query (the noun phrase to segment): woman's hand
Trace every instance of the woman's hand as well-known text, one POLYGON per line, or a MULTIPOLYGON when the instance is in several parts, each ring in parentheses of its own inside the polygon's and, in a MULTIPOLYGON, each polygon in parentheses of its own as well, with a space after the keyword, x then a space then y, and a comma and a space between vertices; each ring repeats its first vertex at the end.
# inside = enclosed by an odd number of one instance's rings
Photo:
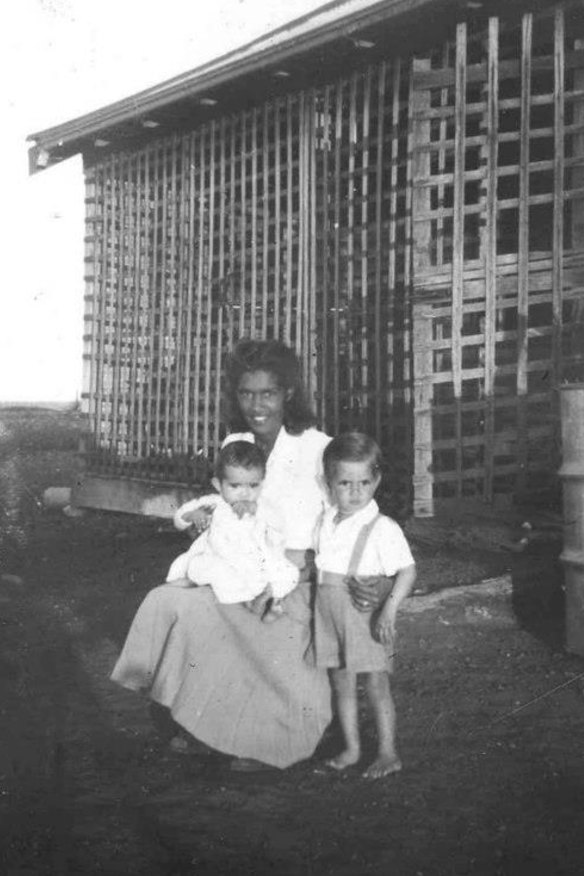
POLYGON ((385 599, 385 594, 391 583, 391 579, 384 576, 380 576, 376 578, 369 578, 365 581, 353 576, 351 576, 346 579, 352 603, 359 611, 368 612, 376 609, 381 602, 385 599))

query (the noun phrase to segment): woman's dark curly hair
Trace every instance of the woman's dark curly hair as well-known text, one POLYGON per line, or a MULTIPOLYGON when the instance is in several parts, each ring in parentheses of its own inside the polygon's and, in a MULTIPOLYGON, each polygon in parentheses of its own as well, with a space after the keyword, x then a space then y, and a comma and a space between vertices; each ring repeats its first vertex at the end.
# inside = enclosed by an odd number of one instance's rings
POLYGON ((230 429, 237 432, 248 431, 249 427, 241 413, 237 397, 237 392, 242 376, 247 373, 262 371, 271 374, 276 380, 280 388, 293 390, 290 398, 284 401, 283 425, 290 434, 297 435, 303 433, 306 429, 315 425, 316 418, 307 400, 301 376, 299 361, 294 351, 279 340, 263 340, 241 339, 227 360, 225 369, 226 383, 227 416, 230 429))

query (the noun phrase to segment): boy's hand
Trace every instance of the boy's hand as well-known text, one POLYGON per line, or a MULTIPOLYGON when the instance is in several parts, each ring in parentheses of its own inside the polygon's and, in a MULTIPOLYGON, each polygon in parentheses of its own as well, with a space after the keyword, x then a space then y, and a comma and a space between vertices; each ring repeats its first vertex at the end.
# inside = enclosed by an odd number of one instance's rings
POLYGON ((394 610, 387 609, 387 605, 390 601, 389 599, 385 607, 380 613, 374 624, 374 636, 381 644, 391 644, 395 635, 395 622, 396 616, 394 610))

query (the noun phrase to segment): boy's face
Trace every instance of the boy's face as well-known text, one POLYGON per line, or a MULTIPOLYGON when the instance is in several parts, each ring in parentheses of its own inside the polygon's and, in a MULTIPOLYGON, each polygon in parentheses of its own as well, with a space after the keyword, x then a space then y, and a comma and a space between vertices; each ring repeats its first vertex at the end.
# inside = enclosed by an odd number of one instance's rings
POLYGON ((255 514, 257 502, 260 493, 264 475, 263 471, 259 468, 246 468, 229 464, 225 469, 223 479, 213 478, 213 484, 224 500, 241 516, 246 513, 255 514))
POLYGON ((380 482, 380 474, 374 475, 371 470, 371 463, 367 461, 361 462, 348 461, 336 463, 333 474, 328 484, 333 504, 338 507, 339 517, 348 517, 365 507, 373 497, 380 482))

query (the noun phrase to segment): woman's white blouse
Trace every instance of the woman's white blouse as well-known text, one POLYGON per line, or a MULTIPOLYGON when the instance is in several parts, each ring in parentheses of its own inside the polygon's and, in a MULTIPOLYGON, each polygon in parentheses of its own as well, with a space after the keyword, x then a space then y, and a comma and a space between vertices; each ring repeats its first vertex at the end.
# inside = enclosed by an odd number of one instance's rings
MULTIPOLYGON (((329 504, 323 475, 322 460, 323 450, 332 438, 317 429, 309 428, 299 435, 291 435, 282 427, 267 461, 266 474, 260 499, 275 506, 283 517, 286 546, 291 549, 304 549, 313 547, 315 527, 320 514, 329 504)), ((255 443, 255 438, 252 432, 230 434, 223 442, 223 446, 236 440, 246 440, 255 443)))

